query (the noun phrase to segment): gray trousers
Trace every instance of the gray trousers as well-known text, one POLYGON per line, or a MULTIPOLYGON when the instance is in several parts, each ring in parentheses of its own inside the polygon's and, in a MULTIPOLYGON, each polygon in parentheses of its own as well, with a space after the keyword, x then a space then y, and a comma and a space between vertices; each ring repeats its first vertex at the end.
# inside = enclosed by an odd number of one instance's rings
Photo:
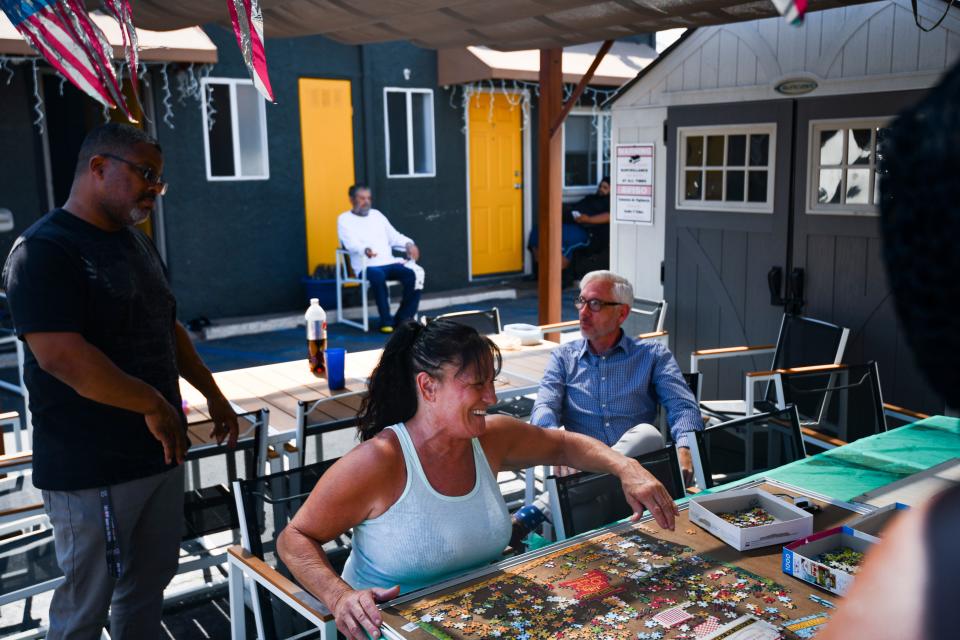
POLYGON ((167 472, 111 486, 110 491, 119 543, 122 571, 118 579, 110 575, 106 558, 107 548, 102 504, 98 488, 75 491, 43 491, 44 505, 53 527, 57 561, 67 581, 55 590, 50 607, 48 640, 94 640, 99 638, 109 615, 111 640, 154 639, 160 638, 163 591, 176 572, 182 535, 184 482, 183 466, 167 472))

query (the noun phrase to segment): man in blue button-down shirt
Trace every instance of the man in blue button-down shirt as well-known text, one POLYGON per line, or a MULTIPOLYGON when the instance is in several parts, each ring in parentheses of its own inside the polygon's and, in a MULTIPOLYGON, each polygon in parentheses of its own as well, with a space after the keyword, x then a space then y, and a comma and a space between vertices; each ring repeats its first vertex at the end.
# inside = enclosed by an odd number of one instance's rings
POLYGON ((635 456, 664 446, 662 436, 654 426, 659 404, 665 407, 673 439, 677 445, 681 469, 688 485, 692 480, 692 462, 687 443, 687 432, 703 428, 700 411, 674 357, 664 344, 651 340, 638 340, 625 334, 620 327, 628 317, 633 299, 633 289, 629 281, 609 271, 594 271, 582 278, 580 295, 577 301, 582 339, 562 345, 553 351, 542 380, 530 420, 532 424, 548 427, 562 426, 567 430, 591 436, 627 455, 635 456))

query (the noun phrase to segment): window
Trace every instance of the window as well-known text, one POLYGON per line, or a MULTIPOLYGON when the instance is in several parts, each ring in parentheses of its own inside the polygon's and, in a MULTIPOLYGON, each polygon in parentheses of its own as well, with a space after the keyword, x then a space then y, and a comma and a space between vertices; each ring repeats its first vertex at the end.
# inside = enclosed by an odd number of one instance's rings
POLYGON ((580 187, 588 187, 595 188, 602 178, 609 175, 610 167, 610 114, 570 113, 563 124, 563 164, 564 188, 580 187))
POLYGON ((808 213, 858 214, 873 215, 878 214, 879 188, 877 169, 878 146, 885 136, 887 119, 814 123, 811 127, 811 148, 808 206, 808 213))
POLYGON ((774 187, 775 124, 710 128, 687 128, 679 130, 680 150, 678 181, 678 208, 705 210, 732 210, 771 213, 774 187))
POLYGON ((202 115, 205 135, 204 140, 207 180, 214 181, 268 179, 269 173, 265 108, 264 100, 249 79, 236 79, 206 78, 201 81, 203 86, 202 115))
POLYGON ((384 88, 384 95, 387 177, 435 177, 435 160, 433 91, 429 89, 412 89, 384 88))

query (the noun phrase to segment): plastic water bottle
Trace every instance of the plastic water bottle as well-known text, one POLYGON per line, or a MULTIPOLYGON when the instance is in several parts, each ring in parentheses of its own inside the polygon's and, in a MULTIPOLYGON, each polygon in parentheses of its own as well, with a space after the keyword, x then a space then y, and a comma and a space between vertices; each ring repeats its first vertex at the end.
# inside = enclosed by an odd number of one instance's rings
POLYGON ((327 328, 326 315, 317 298, 310 298, 310 305, 305 314, 309 365, 312 373, 319 377, 326 374, 326 366, 324 355, 327 345, 327 328))

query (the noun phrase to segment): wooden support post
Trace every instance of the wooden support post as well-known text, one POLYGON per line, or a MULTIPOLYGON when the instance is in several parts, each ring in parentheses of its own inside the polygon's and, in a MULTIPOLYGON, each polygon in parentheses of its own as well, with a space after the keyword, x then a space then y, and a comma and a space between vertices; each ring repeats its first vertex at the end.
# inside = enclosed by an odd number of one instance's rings
MULTIPOLYGON (((562 110, 562 48, 541 49, 539 74, 540 92, 538 108, 538 175, 539 279, 538 283, 539 305, 539 324, 544 325, 559 322, 561 318, 561 247, 562 182, 561 131, 551 131, 562 110)), ((559 341, 559 332, 546 335, 548 339, 559 341)))

